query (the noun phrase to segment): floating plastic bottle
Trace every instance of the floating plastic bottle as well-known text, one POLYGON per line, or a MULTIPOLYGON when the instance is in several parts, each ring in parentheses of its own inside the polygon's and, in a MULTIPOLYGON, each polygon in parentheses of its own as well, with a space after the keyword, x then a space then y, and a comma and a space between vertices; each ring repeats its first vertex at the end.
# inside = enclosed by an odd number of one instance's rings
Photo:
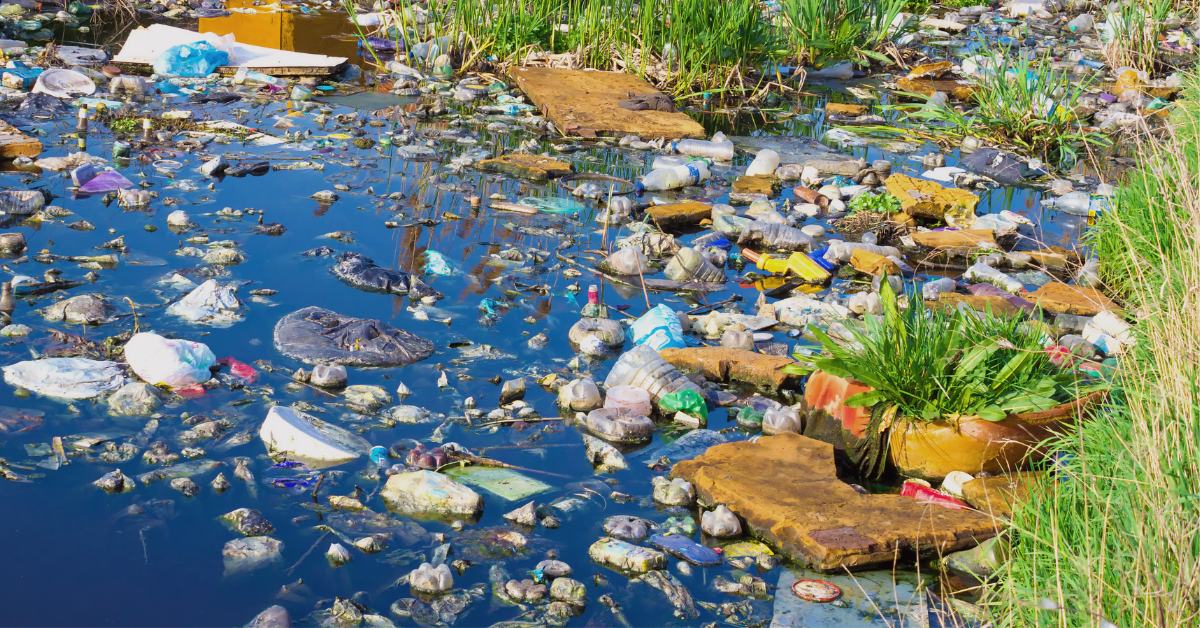
POLYGON ((721 283, 725 281, 725 274, 710 262, 698 251, 689 247, 682 247, 668 263, 664 271, 667 278, 676 281, 695 281, 721 283))
POLYGON ((713 229, 727 234, 731 236, 736 236, 740 235, 747 225, 753 222, 747 218, 728 213, 716 213, 714 210, 713 223, 713 229))
POLYGON ((710 175, 706 162, 696 161, 683 165, 650 171, 635 187, 635 191, 658 191, 669 190, 694 185, 709 179, 710 175))
POLYGON ((724 505, 719 505, 715 510, 703 512, 701 516, 701 529, 711 536, 719 538, 726 538, 738 536, 742 533, 740 522, 734 514, 724 505))
POLYGON ((688 139, 673 143, 672 148, 676 153, 697 157, 703 157, 716 160, 727 161, 731 160, 735 154, 734 144, 730 141, 713 141, 688 139))
POLYGON ((980 283, 988 283, 1008 292, 1015 294, 1023 288, 1023 284, 1019 281, 1008 275, 990 266, 980 263, 976 263, 966 270, 964 277, 969 280, 980 283))
POLYGON ((615 271, 624 275, 633 275, 646 274, 648 271, 648 259, 638 248, 632 247, 627 247, 618 250, 608 256, 606 260, 607 264, 615 271))
POLYGON ((775 250, 808 252, 812 250, 813 238, 799 229, 783 224, 767 223, 759 221, 751 221, 741 231, 738 242, 739 245, 757 245, 775 250))
POLYGON ((609 441, 621 443, 634 443, 648 440, 653 437, 654 423, 650 418, 627 408, 606 408, 593 410, 587 414, 586 425, 588 432, 597 437, 609 441))
POLYGON ((747 176, 763 175, 773 175, 780 162, 780 155, 775 151, 769 148, 760 150, 755 158, 748 167, 746 173, 747 176))
POLYGON ((442 37, 419 43, 413 46, 409 57, 419 60, 424 61, 434 59, 448 49, 452 38, 450 34, 442 37))
POLYGON ((605 379, 604 386, 608 390, 621 385, 631 385, 646 390, 650 395, 652 401, 656 403, 663 395, 683 389, 690 389, 702 394, 700 387, 660 356, 657 351, 647 345, 639 345, 621 355, 605 379))
POLYGON ((281 89, 287 86, 287 80, 282 78, 272 76, 259 72, 251 70, 245 67, 240 67, 234 77, 234 83, 241 84, 248 82, 255 84, 268 84, 281 89))
POLYGON ((1076 34, 1081 34, 1089 32, 1093 29, 1095 23, 1092 14, 1081 14, 1067 23, 1066 30, 1076 34))
POLYGON ((1123 319, 1112 312, 1107 310, 1102 310, 1083 328, 1082 337, 1108 356, 1118 356, 1126 349, 1135 345, 1131 325, 1123 319))
POLYGON ((855 250, 860 249, 885 257, 901 258, 900 251, 894 247, 871 245, 853 242, 830 241, 823 258, 832 264, 843 264, 849 262, 855 250))
POLYGON ((939 300, 941 293, 947 293, 954 292, 958 284, 953 279, 944 277, 933 281, 927 282, 922 285, 922 296, 925 301, 934 301, 939 300))
POLYGON ((1051 208, 1072 215, 1091 218, 1095 218, 1101 215, 1107 208, 1107 201, 1103 199, 1096 199, 1084 192, 1071 192, 1055 199, 1046 199, 1041 202, 1042 206, 1051 208))
POLYGON ((649 393, 643 389, 626 385, 609 388, 603 406, 607 408, 624 408, 641 415, 649 416, 653 409, 649 393))

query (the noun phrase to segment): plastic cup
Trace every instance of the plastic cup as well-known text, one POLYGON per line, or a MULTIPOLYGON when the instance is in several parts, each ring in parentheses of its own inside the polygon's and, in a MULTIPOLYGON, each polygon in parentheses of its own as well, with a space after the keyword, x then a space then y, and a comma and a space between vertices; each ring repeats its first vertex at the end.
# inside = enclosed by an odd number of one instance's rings
POLYGON ((627 408, 643 416, 650 416, 653 408, 649 394, 646 390, 633 386, 622 385, 608 389, 604 407, 609 408, 627 408))

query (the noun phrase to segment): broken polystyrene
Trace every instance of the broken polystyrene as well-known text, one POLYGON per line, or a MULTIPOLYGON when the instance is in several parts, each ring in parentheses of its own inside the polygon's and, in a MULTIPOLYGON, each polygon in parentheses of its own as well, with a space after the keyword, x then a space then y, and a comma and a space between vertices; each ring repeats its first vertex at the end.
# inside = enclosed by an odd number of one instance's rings
POLYGON ((418 568, 409 573, 409 585, 415 590, 426 593, 439 593, 449 590, 453 585, 453 577, 448 565, 443 563, 435 567, 426 562, 421 564, 418 568))
POLYGON ((325 422, 305 413, 283 406, 274 406, 270 410, 259 431, 259 435, 271 454, 291 459, 302 460, 311 467, 326 467, 350 462, 366 455, 371 445, 366 440, 342 428, 325 422))
POLYGON ((209 279, 178 301, 168 306, 167 312, 196 323, 218 326, 227 326, 243 318, 242 304, 233 287, 221 284, 214 279, 209 279))
POLYGON ((722 504, 712 511, 705 511, 701 516, 701 527, 703 531, 711 536, 719 538, 726 538, 740 535, 742 531, 740 522, 727 506, 722 504))

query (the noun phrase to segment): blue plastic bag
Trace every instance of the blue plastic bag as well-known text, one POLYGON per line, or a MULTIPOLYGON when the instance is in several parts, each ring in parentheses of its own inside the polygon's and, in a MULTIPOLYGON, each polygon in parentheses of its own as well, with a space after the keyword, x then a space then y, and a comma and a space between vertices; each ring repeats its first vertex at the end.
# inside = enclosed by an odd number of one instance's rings
POLYGON ((631 328, 633 339, 635 345, 646 345, 657 351, 667 347, 676 348, 686 347, 681 324, 675 312, 665 305, 660 304, 632 323, 631 328))
POLYGON ((174 76, 198 78, 205 77, 212 73, 219 67, 229 63, 229 54, 218 49, 208 42, 200 41, 172 47, 165 51, 154 61, 153 68, 156 74, 174 76))

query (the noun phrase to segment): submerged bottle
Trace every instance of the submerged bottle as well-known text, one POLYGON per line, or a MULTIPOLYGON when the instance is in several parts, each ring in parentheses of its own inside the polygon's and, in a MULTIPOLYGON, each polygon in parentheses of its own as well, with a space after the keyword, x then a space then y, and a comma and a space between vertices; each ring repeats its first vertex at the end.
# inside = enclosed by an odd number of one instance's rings
POLYGON ((676 281, 696 281, 720 283, 725 281, 724 273, 710 262, 698 251, 689 247, 682 247, 668 263, 664 271, 667 278, 676 281))
POLYGON ((11 282, 3 282, 0 286, 0 313, 11 314, 15 311, 15 302, 13 294, 13 287, 11 282))
POLYGON ((675 189, 698 184, 708 179, 710 175, 706 162, 700 161, 694 161, 683 165, 654 170, 647 174, 640 183, 635 186, 635 191, 659 191, 675 189))
POLYGON ((812 237, 800 230, 785 224, 767 223, 755 220, 748 223, 742 230, 738 241, 739 245, 756 244, 774 250, 809 252, 812 248, 813 241, 812 237))
POLYGON ((1066 29, 1072 33, 1079 34, 1090 32, 1094 26, 1094 19, 1091 14, 1082 14, 1067 22, 1066 29))

